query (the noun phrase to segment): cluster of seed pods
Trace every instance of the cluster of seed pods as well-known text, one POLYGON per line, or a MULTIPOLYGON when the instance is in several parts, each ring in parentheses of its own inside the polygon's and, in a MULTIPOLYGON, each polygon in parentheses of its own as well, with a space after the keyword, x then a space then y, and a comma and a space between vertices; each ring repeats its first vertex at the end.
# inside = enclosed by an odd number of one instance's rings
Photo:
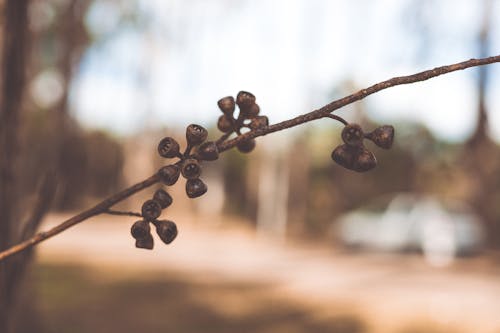
POLYGON ((394 136, 394 127, 389 125, 381 126, 369 133, 364 133, 360 125, 356 124, 347 124, 343 129, 341 135, 344 144, 340 145, 333 150, 331 157, 334 161, 345 168, 358 172, 365 172, 371 170, 376 166, 377 162, 375 155, 364 146, 363 141, 365 139, 371 140, 378 146, 384 149, 390 149, 392 145, 394 136))
MULTIPOLYGON (((234 132, 241 136, 242 133, 242 129, 247 128, 251 130, 255 130, 267 127, 269 122, 267 116, 259 116, 260 108, 254 95, 245 91, 240 91, 237 95, 236 100, 231 96, 224 97, 218 101, 218 105, 223 114, 223 115, 218 118, 217 126, 220 131, 228 135, 234 132), (234 115, 237 104, 239 111, 238 116, 234 115)), ((255 139, 249 139, 251 140, 242 141, 237 144, 237 149, 243 153, 249 153, 255 148, 256 144, 255 139)))
MULTIPOLYGON (((213 161, 219 158, 218 144, 229 138, 232 134, 241 135, 243 130, 248 130, 252 131, 264 129, 269 125, 268 117, 260 115, 260 108, 254 95, 245 91, 240 91, 236 98, 229 96, 220 99, 217 104, 223 114, 219 118, 217 124, 218 129, 224 133, 218 141, 207 141, 208 133, 204 127, 194 124, 189 125, 186 129, 186 148, 182 153, 179 144, 173 137, 165 137, 159 143, 157 149, 159 155, 164 158, 169 159, 177 158, 178 160, 159 169, 157 174, 161 182, 167 186, 175 185, 181 174, 186 180, 185 190, 188 198, 198 198, 207 192, 207 185, 201 180, 202 168, 201 163, 205 161, 213 161), (235 115, 236 105, 240 111, 235 115)), ((388 149, 392 146, 394 135, 394 128, 389 125, 382 126, 369 133, 364 133, 361 127, 357 124, 349 124, 338 116, 333 117, 345 124, 341 136, 344 143, 334 149, 331 156, 334 161, 343 167, 358 172, 363 172, 373 169, 377 163, 375 156, 363 145, 363 140, 367 139, 372 141, 381 148, 388 149)), ((130 231, 136 242, 136 248, 152 249, 154 245, 150 224, 155 225, 157 234, 164 243, 169 244, 176 238, 178 232, 176 224, 169 220, 158 220, 162 211, 171 205, 173 201, 172 197, 162 188, 155 192, 152 199, 145 201, 142 207, 141 214, 143 219, 134 223, 130 231)), ((237 142, 236 148, 243 153, 250 153, 257 145, 254 139, 237 142)))

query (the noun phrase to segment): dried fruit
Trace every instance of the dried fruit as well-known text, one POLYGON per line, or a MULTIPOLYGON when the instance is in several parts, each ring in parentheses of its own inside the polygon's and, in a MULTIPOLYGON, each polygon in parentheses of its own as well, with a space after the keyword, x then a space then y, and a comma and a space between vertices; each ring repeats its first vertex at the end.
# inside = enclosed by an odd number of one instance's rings
POLYGON ((218 149, 216 144, 214 143, 216 142, 209 141, 202 143, 198 148, 198 154, 201 159, 207 161, 213 161, 218 159, 219 155, 218 149))
POLYGON ((180 169, 177 165, 171 164, 173 165, 168 165, 163 167, 159 169, 158 174, 160 178, 160 179, 165 185, 170 186, 176 183, 179 177, 180 173, 180 169))
POLYGON ((164 209, 168 207, 172 204, 173 200, 169 193, 162 189, 158 189, 154 194, 153 199, 159 203, 162 209, 164 209))
POLYGON ((188 179, 186 183, 186 192, 188 197, 191 198, 195 198, 201 196, 206 193, 208 189, 206 185, 201 179, 197 178, 195 179, 188 179))
POLYGON ((254 130, 263 128, 268 126, 269 122, 268 117, 266 116, 259 116, 253 119, 252 120, 249 125, 250 129, 254 130))
POLYGON ((157 201, 153 200, 148 200, 144 202, 142 206, 141 211, 143 218, 147 221, 152 221, 157 218, 161 215, 161 211, 162 209, 160 205, 157 201))
POLYGON ((181 170, 182 175, 187 179, 191 179, 198 178, 201 174, 202 169, 201 168, 200 163, 195 159, 186 159, 183 163, 181 170))
POLYGON ((246 119, 257 117, 260 111, 260 107, 258 106, 259 105, 255 103, 247 107, 241 108, 241 110, 246 119))
POLYGON ((228 96, 223 98, 218 101, 218 106, 223 113, 228 116, 232 116, 233 113, 235 109, 235 101, 233 97, 232 96, 228 96))
POLYGON ((145 238, 137 239, 136 240, 135 245, 137 248, 141 248, 151 250, 154 248, 154 242, 153 238, 151 234, 148 234, 145 238))
POLYGON ((373 131, 372 132, 365 135, 366 138, 372 141, 378 146, 385 149, 390 149, 392 145, 394 137, 394 127, 390 125, 384 125, 377 128, 373 131))
POLYGON ((205 141, 208 135, 208 134, 207 130, 203 127, 199 125, 194 124, 190 124, 186 129, 186 137, 188 144, 194 146, 199 144, 205 141))
POLYGON ((139 220, 134 223, 131 228, 131 235, 136 239, 141 239, 147 237, 150 233, 150 227, 149 222, 148 222, 144 220, 139 220))
POLYGON ((342 139, 346 144, 356 146, 362 145, 362 142, 364 138, 364 136, 362 128, 357 124, 347 124, 342 131, 341 135, 342 139))
POLYGON ((254 104, 255 104, 256 99, 254 95, 248 92, 244 91, 240 91, 237 95, 236 102, 241 110, 249 107, 254 104))
POLYGON ((237 144, 237 148, 240 152, 244 153, 248 153, 252 151, 255 147, 256 145, 256 141, 253 139, 248 139, 250 140, 245 140, 240 142, 237 144))
POLYGON ((232 131, 233 129, 233 124, 231 120, 231 119, 224 115, 223 115, 219 117, 217 124, 218 129, 222 132, 227 133, 232 131))
POLYGON ((165 220, 159 220, 154 222, 154 223, 156 227, 156 231, 162 241, 166 244, 170 244, 176 237, 178 233, 177 227, 175 223, 173 221, 165 220))
POLYGON ((172 158, 178 156, 180 152, 179 151, 179 145, 177 141, 171 137, 166 137, 162 139, 158 145, 157 149, 160 156, 167 158, 172 158))
POLYGON ((331 158, 337 163, 345 168, 358 172, 364 172, 372 169, 376 166, 377 162, 375 157, 372 153, 362 146, 355 146, 344 144, 337 147, 332 153, 331 158))

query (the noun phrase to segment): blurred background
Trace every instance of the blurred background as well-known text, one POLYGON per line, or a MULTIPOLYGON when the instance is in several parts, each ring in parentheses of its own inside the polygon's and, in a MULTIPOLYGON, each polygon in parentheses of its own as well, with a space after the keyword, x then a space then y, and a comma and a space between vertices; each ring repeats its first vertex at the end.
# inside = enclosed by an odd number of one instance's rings
MULTIPOLYGON (((384 123, 396 127, 395 144, 389 152, 370 146, 380 162, 375 170, 361 175, 341 168, 330 159, 331 152, 340 142, 341 125, 326 119, 257 139, 257 147, 249 156, 231 150, 216 161, 205 164, 203 178, 209 189, 205 197, 187 200, 183 181, 168 189, 175 201, 163 216, 178 223, 179 237, 168 247, 157 241, 154 251, 136 249, 129 231, 134 218, 99 216, 40 245, 28 269, 29 256, 21 258, 23 269, 11 270, 21 278, 9 280, 8 305, 13 332, 393 332, 500 332, 500 283, 500 112, 500 66, 496 64, 441 76, 425 82, 388 89, 342 109, 337 114, 370 130, 384 123)), ((245 89, 255 94, 262 112, 273 124, 309 111, 382 80, 456 62, 500 53, 500 0, 378 0, 374 1, 320 0, 210 0, 4 0, 2 38, 3 69, 2 108, 16 110, 17 119, 2 118, 3 170, 11 170, 13 177, 3 181, 2 218, 11 223, 1 247, 23 239, 37 228, 46 229, 113 193, 147 177, 168 162, 157 156, 156 145, 163 136, 173 136, 183 145, 185 127, 192 122, 202 125, 217 139, 218 99, 245 89), (28 229, 11 221, 27 221, 28 229)), ((119 205, 119 209, 136 211, 154 193, 151 188, 119 205)))

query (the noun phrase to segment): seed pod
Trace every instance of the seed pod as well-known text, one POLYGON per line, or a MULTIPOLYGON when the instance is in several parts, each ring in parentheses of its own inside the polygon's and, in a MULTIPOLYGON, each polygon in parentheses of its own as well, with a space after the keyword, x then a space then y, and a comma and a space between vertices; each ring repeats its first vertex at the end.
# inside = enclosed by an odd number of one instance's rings
POLYGON ((233 124, 231 120, 227 116, 223 115, 218 118, 217 126, 220 131, 224 133, 227 133, 232 131, 233 129, 233 124))
POLYGON ((186 183, 186 192, 188 197, 191 198, 195 198, 201 196, 206 193, 208 189, 206 185, 201 179, 197 178, 195 179, 188 179, 186 183))
POLYGON ((373 131, 372 132, 365 135, 365 137, 372 141, 378 146, 385 149, 390 149, 393 143, 394 135, 394 127, 390 125, 384 125, 377 128, 373 131))
POLYGON ((201 174, 202 171, 200 163, 195 159, 186 159, 183 163, 181 170, 182 175, 187 179, 191 179, 198 178, 201 174))
POLYGON ((237 148, 240 152, 244 153, 248 153, 252 151, 255 147, 256 145, 256 141, 253 139, 248 140, 242 141, 237 144, 237 148))
POLYGON ((218 106, 223 113, 228 116, 232 116, 233 113, 235 109, 235 101, 233 97, 232 96, 228 96, 223 98, 218 101, 218 106))
POLYGON ((352 170, 359 172, 365 172, 370 170, 374 168, 377 164, 376 158, 375 158, 374 154, 365 148, 364 148, 359 151, 357 156, 354 162, 354 165, 352 170))
POLYGON ((135 246, 138 248, 146 249, 151 250, 154 248, 154 242, 153 238, 151 234, 148 234, 145 238, 137 239, 136 238, 135 246))
POLYGON ((160 205, 157 201, 153 200, 148 200, 144 202, 142 206, 141 211, 143 218, 147 221, 152 221, 157 218, 161 215, 161 211, 162 209, 160 205))
POLYGON ((377 163, 374 155, 369 151, 365 148, 361 146, 353 146, 346 144, 342 144, 335 149, 332 153, 331 158, 337 163, 345 168, 358 172, 364 172, 374 168, 377 163))
POLYGON ((158 189, 154 194, 153 199, 159 203, 162 209, 164 209, 168 207, 172 204, 173 200, 170 194, 164 190, 162 189, 158 189))
POLYGON ((218 159, 219 155, 218 149, 216 144, 214 143, 216 142, 209 141, 202 143, 198 148, 198 154, 201 159, 207 161, 213 161, 218 159))
POLYGON ((341 135, 342 139, 346 144, 356 146, 362 145, 362 143, 364 136, 362 128, 357 124, 349 124, 344 127, 344 128, 341 135))
POLYGON ((241 111, 245 117, 245 118, 250 119, 255 117, 258 116, 258 115, 260 111, 260 107, 258 106, 259 105, 255 103, 247 107, 243 107, 239 109, 241 109, 241 111))
POLYGON ((136 239, 141 239, 147 237, 150 233, 150 227, 149 222, 148 222, 144 220, 139 220, 134 223, 131 228, 131 235, 136 239))
POLYGON ((168 165, 163 167, 159 169, 158 174, 160 178, 160 179, 165 185, 170 186, 176 183, 179 177, 180 173, 180 169, 177 165, 171 164, 173 165, 168 165))
POLYGON ((245 109, 249 107, 254 104, 255 104, 256 99, 254 95, 248 92, 244 91, 240 91, 237 95, 236 102, 237 103, 241 111, 241 109, 245 109))
POLYGON ((249 125, 250 129, 255 130, 262 128, 267 127, 269 123, 268 117, 266 116, 259 116, 253 119, 252 120, 249 125))
POLYGON ((164 157, 165 158, 172 158, 178 156, 179 152, 179 146, 178 142, 174 139, 170 137, 164 137, 160 142, 157 149, 160 156, 164 157))
POLYGON ((165 220, 159 220, 154 222, 154 223, 156 227, 156 231, 162 241, 166 244, 170 244, 176 237, 178 233, 177 227, 175 223, 173 221, 165 220))
POLYGON ((194 124, 190 124, 186 129, 186 137, 188 144, 194 146, 199 144, 206 140, 208 134, 207 130, 203 127, 199 125, 194 124))

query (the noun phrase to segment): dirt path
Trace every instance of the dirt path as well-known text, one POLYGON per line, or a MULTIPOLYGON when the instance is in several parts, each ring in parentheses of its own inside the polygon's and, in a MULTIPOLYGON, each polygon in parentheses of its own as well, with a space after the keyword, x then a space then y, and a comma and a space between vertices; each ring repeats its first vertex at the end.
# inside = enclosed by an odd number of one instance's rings
MULTIPOLYGON (((480 258, 456 261, 452 266, 445 268, 431 268, 420 256, 351 255, 320 246, 283 245, 257 238, 253 233, 242 228, 208 228, 192 217, 182 216, 175 219, 184 222, 180 227, 179 236, 171 246, 165 246, 158 242, 154 251, 136 250, 129 234, 130 220, 113 217, 99 218, 76 227, 40 246, 38 252, 38 260, 42 262, 59 262, 82 263, 112 270, 125 269, 135 271, 153 270, 160 272, 180 272, 196 279, 209 280, 246 281, 271 283, 275 285, 275 292, 302 302, 318 306, 317 316, 330 317, 333 308, 359 312, 370 320, 375 331, 387 332, 401 330, 401 323, 412 322, 427 323, 441 328, 445 331, 476 332, 500 332, 500 265, 489 258, 480 258)), ((63 216, 49 216, 44 227, 61 220, 63 216)))

